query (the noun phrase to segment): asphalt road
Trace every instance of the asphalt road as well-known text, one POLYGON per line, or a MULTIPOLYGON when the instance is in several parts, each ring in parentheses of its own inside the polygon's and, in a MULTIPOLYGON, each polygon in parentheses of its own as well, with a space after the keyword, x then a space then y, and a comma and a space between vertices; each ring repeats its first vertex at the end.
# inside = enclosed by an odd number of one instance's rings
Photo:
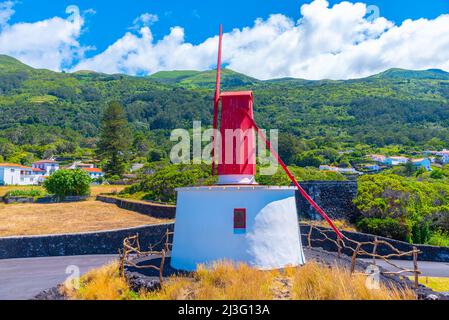
POLYGON ((69 277, 77 272, 81 275, 93 268, 96 268, 114 260, 116 255, 100 255, 98 256, 81 256, 55 257, 22 259, 0 260, 0 300, 27 300, 32 298, 44 290, 50 289, 63 282, 69 277))
MULTIPOLYGON (((445 277, 449 278, 449 263, 428 262, 418 261, 418 267, 422 272, 422 276, 429 277, 445 277)), ((393 263, 403 268, 409 269, 413 269, 413 261, 392 261, 393 263)), ((399 271, 399 270, 390 265, 383 261, 377 260, 376 264, 384 268, 388 271, 399 271)), ((370 264, 373 260, 372 259, 361 259, 361 260, 370 264)), ((409 275, 411 276, 413 274, 402 274, 406 276, 409 275)))

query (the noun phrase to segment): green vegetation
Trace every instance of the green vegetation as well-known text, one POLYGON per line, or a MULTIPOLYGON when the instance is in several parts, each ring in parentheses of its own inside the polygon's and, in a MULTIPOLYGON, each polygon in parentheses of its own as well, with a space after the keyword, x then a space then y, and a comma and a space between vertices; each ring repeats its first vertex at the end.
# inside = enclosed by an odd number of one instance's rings
MULTIPOLYGON (((130 154, 130 160, 140 160, 150 156, 166 157, 172 145, 168 139, 172 128, 192 128, 192 120, 201 120, 204 127, 210 126, 212 119, 212 101, 215 76, 213 71, 198 72, 192 71, 161 72, 149 77, 134 77, 122 75, 109 75, 92 72, 59 73, 31 68, 10 57, 0 55, 0 109, 3 117, 0 126, 0 161, 16 162, 28 165, 35 159, 56 156, 67 158, 92 158, 99 142, 101 129, 101 116, 109 102, 116 101, 123 106, 134 137, 130 154)), ((449 75, 440 70, 412 71, 394 69, 369 78, 346 81, 309 81, 298 79, 283 79, 260 81, 229 70, 223 70, 223 90, 253 90, 255 98, 255 118, 261 127, 280 129, 280 151, 286 164, 302 166, 316 166, 321 159, 325 163, 337 165, 355 161, 365 154, 382 150, 397 150, 403 153, 413 153, 424 149, 449 147, 449 75), (337 153, 343 150, 353 150, 351 154, 343 155, 337 153)))
POLYGON ((90 185, 92 181, 88 174, 82 170, 58 170, 47 179, 44 183, 44 187, 48 192, 57 196, 61 198, 68 196, 86 196, 90 195, 90 185))
MULTIPOLYGON (((214 185, 217 181, 217 177, 211 175, 211 166, 206 164, 196 165, 187 165, 183 164, 177 165, 169 164, 165 162, 155 162, 147 165, 144 171, 151 173, 141 175, 140 182, 127 188, 120 193, 121 197, 156 201, 167 203, 176 203, 176 188, 200 185, 214 185)), ((299 181, 322 180, 345 180, 344 176, 338 173, 320 171, 314 168, 301 168, 293 166, 289 168, 299 181)), ((258 182, 263 185, 273 185, 288 186, 292 183, 280 167, 273 176, 267 176, 258 174, 256 178, 258 182)))
POLYGON ((6 198, 13 197, 22 197, 33 198, 43 196, 43 191, 40 189, 31 189, 23 190, 25 189, 21 189, 17 190, 12 190, 7 192, 4 197, 6 198))
POLYGON ((129 159, 129 153, 131 145, 131 133, 123 107, 118 102, 111 102, 105 111, 103 116, 99 143, 98 144, 98 156, 102 159, 106 161, 104 168, 105 173, 110 176, 120 176, 124 174, 126 169, 126 165, 129 159))
MULTIPOLYGON (((449 229, 449 185, 446 180, 434 179, 425 176, 415 177, 406 177, 388 173, 379 175, 364 176, 359 179, 359 193, 355 201, 363 216, 357 223, 357 227, 362 231, 415 243, 444 244, 449 240, 447 233, 449 229)), ((447 170, 446 166, 443 171, 447 170)))

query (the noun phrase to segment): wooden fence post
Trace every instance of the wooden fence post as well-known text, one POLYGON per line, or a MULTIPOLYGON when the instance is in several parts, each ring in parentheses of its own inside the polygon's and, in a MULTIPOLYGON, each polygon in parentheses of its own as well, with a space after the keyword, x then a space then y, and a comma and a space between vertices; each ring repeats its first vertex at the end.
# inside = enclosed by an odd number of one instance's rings
POLYGON ((418 261, 418 251, 417 247, 413 247, 413 260, 414 266, 415 284, 415 285, 416 290, 419 286, 419 278, 418 261))
POLYGON ((377 251, 378 241, 378 237, 375 237, 374 245, 373 250, 373 263, 376 267, 376 256, 375 256, 377 251))
POLYGON ((361 247, 361 244, 359 243, 356 248, 353 254, 352 259, 351 269, 351 273, 352 275, 355 271, 356 265, 356 260, 361 247))
POLYGON ((308 237, 308 247, 311 248, 312 248, 312 244, 311 240, 313 228, 313 226, 311 223, 309 232, 308 237))

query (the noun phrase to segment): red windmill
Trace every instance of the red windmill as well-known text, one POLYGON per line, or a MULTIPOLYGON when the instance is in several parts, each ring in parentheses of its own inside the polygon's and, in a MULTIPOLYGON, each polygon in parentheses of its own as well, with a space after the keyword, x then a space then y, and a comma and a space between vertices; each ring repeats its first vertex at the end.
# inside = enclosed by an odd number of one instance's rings
MULTIPOLYGON (((241 184, 239 185, 255 184, 256 166, 255 156, 256 152, 255 136, 254 129, 267 146, 271 152, 300 193, 329 224, 340 238, 344 237, 327 215, 299 184, 282 160, 279 155, 254 121, 253 112, 253 95, 252 91, 226 92, 221 93, 220 89, 221 85, 222 43, 223 35, 222 27, 220 24, 219 45, 217 68, 216 88, 214 100, 214 117, 213 124, 214 132, 217 132, 219 119, 219 108, 221 100, 221 114, 220 131, 222 146, 218 163, 218 168, 219 184, 224 185, 228 185, 241 184)), ((218 137, 214 135, 212 155, 212 173, 216 174, 217 159, 216 144, 218 137)))

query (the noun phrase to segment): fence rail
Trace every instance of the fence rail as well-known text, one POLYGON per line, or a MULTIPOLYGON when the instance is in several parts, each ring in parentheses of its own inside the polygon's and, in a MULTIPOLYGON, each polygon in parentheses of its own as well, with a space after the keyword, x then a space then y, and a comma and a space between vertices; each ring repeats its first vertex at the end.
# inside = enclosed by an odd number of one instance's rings
POLYGON ((150 246, 148 251, 143 251, 142 252, 138 234, 134 236, 128 237, 123 240, 123 249, 119 250, 120 270, 121 277, 125 277, 125 267, 128 266, 133 267, 139 269, 153 269, 159 272, 159 276, 160 284, 162 285, 164 280, 163 275, 166 257, 171 252, 173 243, 170 243, 170 237, 174 234, 168 229, 161 239, 161 240, 150 246), (150 264, 146 265, 138 265, 133 262, 131 258, 137 258, 144 257, 149 256, 161 257, 161 263, 159 266, 150 264), (164 244, 163 248, 159 251, 154 249, 162 244, 164 244))
POLYGON ((309 248, 312 248, 312 242, 320 242, 322 243, 328 241, 333 243, 337 248, 339 257, 340 257, 344 249, 352 251, 351 266, 351 273, 355 275, 357 258, 360 256, 368 257, 373 259, 373 264, 376 265, 376 260, 381 260, 399 271, 385 272, 381 273, 385 275, 401 275, 405 273, 410 273, 414 274, 414 284, 417 289, 419 285, 419 277, 422 273, 418 267, 418 255, 422 252, 415 247, 410 251, 401 251, 393 246, 392 244, 386 241, 380 240, 376 237, 374 241, 359 242, 351 239, 343 234, 342 239, 333 239, 327 235, 334 232, 331 230, 321 228, 313 224, 310 224, 310 229, 307 238, 309 248), (392 259, 404 257, 405 256, 412 256, 413 260, 413 269, 409 269, 401 267, 391 261, 392 259), (378 253, 379 247, 381 246, 386 246, 394 253, 383 255, 378 253), (323 238, 312 239, 313 231, 316 230, 323 238), (373 248, 372 252, 368 252, 365 248, 368 246, 373 248))

